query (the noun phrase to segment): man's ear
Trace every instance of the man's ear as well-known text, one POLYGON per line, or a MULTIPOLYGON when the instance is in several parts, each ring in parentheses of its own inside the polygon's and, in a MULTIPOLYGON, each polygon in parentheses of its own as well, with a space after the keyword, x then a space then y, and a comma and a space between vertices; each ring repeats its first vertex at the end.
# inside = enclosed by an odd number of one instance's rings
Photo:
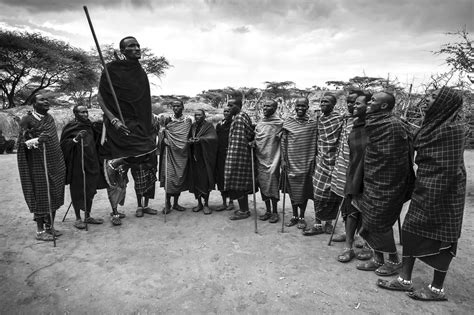
POLYGON ((389 107, 388 103, 384 102, 386 103, 382 103, 380 107, 382 110, 387 110, 389 107))

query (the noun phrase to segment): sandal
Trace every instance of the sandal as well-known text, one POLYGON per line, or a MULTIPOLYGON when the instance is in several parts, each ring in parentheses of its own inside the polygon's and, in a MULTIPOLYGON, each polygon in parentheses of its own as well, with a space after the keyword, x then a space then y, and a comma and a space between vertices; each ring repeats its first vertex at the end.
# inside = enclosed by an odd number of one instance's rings
POLYGON ((162 209, 162 213, 165 214, 169 214, 171 212, 172 208, 167 206, 166 206, 162 209))
POLYGON ((298 221, 297 228, 300 229, 304 230, 307 226, 307 224, 304 218, 299 218, 298 221))
POLYGON ((270 220, 269 218, 269 223, 277 223, 280 219, 280 217, 278 213, 272 213, 270 220))
POLYGON ((228 211, 234 210, 234 206, 233 203, 231 204, 229 204, 225 209, 228 211))
POLYGON ((142 210, 142 212, 148 214, 153 215, 157 215, 158 211, 149 207, 144 207, 142 210))
POLYGON ((114 226, 118 226, 122 224, 121 222, 120 215, 116 214, 118 215, 113 215, 111 219, 111 221, 114 226))
POLYGON ((298 224, 298 218, 296 217, 292 217, 289 222, 285 224, 285 226, 290 227, 295 225, 298 224))
POLYGON ((376 261, 372 258, 371 260, 363 263, 358 264, 356 267, 358 270, 367 271, 374 271, 378 269, 380 267, 384 264, 376 261))
POLYGON ((45 228, 45 232, 48 234, 53 235, 53 229, 54 231, 54 236, 57 237, 61 236, 63 233, 58 230, 57 230, 53 228, 45 228))
POLYGON ((363 247, 356 255, 356 259, 361 260, 367 260, 371 259, 373 255, 372 250, 366 247, 363 247))
POLYGON ((202 206, 201 206, 197 206, 192 208, 192 212, 198 212, 204 209, 203 208, 202 206))
POLYGON ((389 280, 379 279, 377 280, 376 285, 384 289, 395 291, 399 291, 412 292, 413 290, 413 286, 410 280, 410 284, 404 284, 402 281, 404 280, 399 277, 396 279, 389 280))
MULTIPOLYGON (((123 213, 117 211, 118 216, 119 214, 120 219, 122 219, 126 217, 127 216, 123 213)), ((111 211, 110 216, 112 216, 115 214, 112 212, 111 211)))
POLYGON ((354 247, 358 248, 362 248, 365 247, 365 241, 358 239, 354 242, 354 247))
POLYGON ((207 206, 204 206, 203 211, 203 212, 205 215, 209 215, 212 214, 212 210, 207 206))
POLYGON ((219 212, 224 210, 228 207, 226 205, 222 205, 217 207, 216 206, 215 211, 219 212))
POLYGON ((233 214, 233 215, 228 218, 231 220, 239 220, 248 218, 250 215, 250 211, 244 211, 238 210, 238 211, 233 214))
POLYGON ((92 217, 88 217, 84 219, 84 223, 91 224, 103 224, 104 221, 101 219, 96 219, 92 217))
POLYGON ((81 230, 84 229, 85 229, 86 225, 82 220, 76 220, 74 224, 74 228, 75 226, 76 228, 81 230))
POLYGON ((339 255, 337 259, 339 262, 346 263, 351 261, 355 256, 354 250, 351 248, 344 248, 343 252, 339 255))
POLYGON ((40 232, 36 232, 36 240, 43 241, 52 241, 54 240, 52 235, 49 234, 44 230, 40 232))
POLYGON ((272 217, 272 213, 268 211, 266 212, 264 213, 266 214, 260 215, 258 218, 260 219, 258 220, 265 221, 271 218, 272 217))
POLYGON ((332 241, 335 242, 345 242, 346 240, 346 234, 339 234, 334 236, 333 235, 332 241))
POLYGON ((176 204, 177 205, 173 205, 172 209, 173 207, 174 210, 181 211, 181 212, 186 210, 186 208, 176 204))
POLYGON ((375 273, 379 276, 391 276, 397 274, 402 267, 402 263, 401 262, 397 263, 392 262, 388 260, 383 264, 383 265, 375 270, 375 273))
POLYGON ((423 287, 415 291, 411 292, 407 292, 407 295, 411 298, 416 300, 425 301, 447 301, 447 299, 444 292, 444 289, 439 289, 441 290, 435 289, 435 290, 440 292, 434 292, 432 286, 430 285, 427 287, 423 287))
POLYGON ((302 235, 306 236, 310 236, 324 234, 324 230, 321 224, 315 224, 314 226, 309 229, 305 230, 302 231, 302 235))
POLYGON ((324 226, 324 230, 326 234, 332 234, 333 228, 334 228, 332 224, 328 221, 327 221, 324 226))

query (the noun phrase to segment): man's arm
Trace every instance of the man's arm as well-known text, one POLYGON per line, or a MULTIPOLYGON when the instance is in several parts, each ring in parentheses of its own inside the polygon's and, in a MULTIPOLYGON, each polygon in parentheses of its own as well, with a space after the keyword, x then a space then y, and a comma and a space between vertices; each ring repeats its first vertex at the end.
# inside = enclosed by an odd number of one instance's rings
POLYGON ((116 117, 114 115, 105 105, 105 103, 100 93, 98 95, 98 101, 101 108, 104 113, 114 127, 121 133, 125 135, 127 135, 131 133, 131 132, 127 126, 116 117))

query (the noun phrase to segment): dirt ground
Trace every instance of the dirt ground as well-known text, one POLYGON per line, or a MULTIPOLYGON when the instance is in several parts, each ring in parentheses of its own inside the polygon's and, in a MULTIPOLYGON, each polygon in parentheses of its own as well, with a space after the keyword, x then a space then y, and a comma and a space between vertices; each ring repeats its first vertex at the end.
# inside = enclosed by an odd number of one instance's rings
MULTIPOLYGON (((107 221, 101 226, 90 226, 89 231, 79 231, 73 227, 74 215, 70 210, 65 222, 60 222, 69 204, 69 192, 66 188, 66 203, 58 212, 56 228, 64 233, 58 240, 55 249, 52 243, 40 243, 34 239, 35 225, 24 201, 20 185, 15 155, 0 155, 0 162, 2 173, 0 201, 2 218, 0 222, 0 314, 82 313, 97 314, 145 314, 152 313, 181 314, 215 313, 302 314, 318 313, 341 314, 470 314, 474 308, 473 246, 474 232, 474 151, 467 151, 465 156, 468 172, 468 189, 462 236, 459 242, 458 257, 453 261, 445 286, 450 301, 439 303, 424 303, 411 300, 402 293, 379 290, 374 283, 378 277, 373 273, 355 270, 356 260, 344 265, 334 260, 343 248, 340 242, 327 247, 328 235, 305 237, 294 227, 285 229, 285 233, 281 233, 281 225, 258 221, 258 234, 254 234, 254 223, 252 218, 235 222, 228 219, 229 212, 215 212, 207 217, 201 212, 173 212, 168 215, 166 224, 162 214, 140 218, 134 216, 136 204, 131 181, 125 206, 121 210, 128 214, 121 227, 112 227, 108 217, 110 211, 105 191, 99 191, 94 202, 93 215, 107 221)), ((414 273, 414 281, 417 286, 429 283, 433 271, 418 261, 414 273)), ((157 187, 156 198, 150 202, 152 207, 161 210, 163 203, 163 190, 157 187)), ((189 208, 195 205, 194 197, 188 193, 182 193, 181 204, 189 208)), ((210 204, 220 204, 220 193, 212 192, 210 204)), ((307 214, 308 222, 312 222, 314 215, 312 206, 308 206, 307 214)), ((257 194, 257 209, 264 212, 264 205, 257 194)), ((338 230, 342 231, 342 224, 338 223, 338 230)))

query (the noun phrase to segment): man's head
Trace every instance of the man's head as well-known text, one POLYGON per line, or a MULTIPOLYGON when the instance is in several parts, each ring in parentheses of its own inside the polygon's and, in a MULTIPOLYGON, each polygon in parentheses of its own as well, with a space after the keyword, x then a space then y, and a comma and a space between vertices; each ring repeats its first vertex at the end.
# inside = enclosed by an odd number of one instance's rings
POLYGON ((347 107, 348 111, 351 115, 353 114, 355 102, 357 97, 364 95, 364 92, 360 90, 350 90, 346 98, 347 107))
POLYGON ((46 94, 36 94, 33 99, 33 107, 36 112, 42 115, 45 115, 48 111, 50 107, 49 96, 46 94))
POLYGON ((366 112, 367 108, 367 104, 370 100, 372 96, 369 92, 357 97, 355 101, 353 112, 353 116, 361 118, 365 117, 366 112))
POLYGON ((278 104, 276 101, 272 100, 266 100, 263 105, 263 112, 264 116, 268 118, 269 117, 273 115, 276 112, 278 104))
POLYGON ((368 103, 367 109, 366 113, 369 114, 370 113, 374 113, 382 111, 390 111, 394 108, 395 104, 395 98, 392 93, 386 92, 378 92, 373 95, 368 103))
POLYGON ((172 109, 176 117, 181 117, 184 109, 184 103, 180 100, 173 100, 171 104, 172 109))
POLYGON ((297 117, 301 118, 306 116, 307 111, 309 107, 309 102, 308 98, 304 97, 305 98, 300 98, 296 99, 295 105, 295 109, 297 117))
POLYGON ((198 109, 194 111, 195 122, 199 124, 203 122, 205 120, 206 114, 205 116, 205 111, 202 109, 198 109))
POLYGON ((437 90, 433 90, 428 93, 426 97, 424 106, 422 106, 423 111, 427 111, 433 104, 437 98, 439 94, 440 90, 438 88, 437 90))
POLYGON ((138 42, 135 38, 131 36, 127 36, 121 40, 119 44, 120 50, 120 52, 124 55, 127 60, 137 60, 141 58, 141 53, 140 46, 138 42))
POLYGON ((86 106, 82 105, 75 105, 73 109, 73 112, 76 119, 77 120, 81 122, 85 122, 89 120, 88 117, 88 110, 86 106))
POLYGON ((234 116, 240 112, 242 107, 242 100, 238 98, 234 98, 236 99, 230 99, 227 104, 228 109, 229 107, 230 115, 233 116, 234 116))
POLYGON ((325 94, 321 100, 321 106, 320 104, 321 110, 321 112, 326 116, 330 114, 333 110, 337 102, 337 98, 332 94, 325 94))
POLYGON ((231 118, 230 109, 227 107, 225 107, 223 111, 223 115, 225 120, 230 120, 231 118))

